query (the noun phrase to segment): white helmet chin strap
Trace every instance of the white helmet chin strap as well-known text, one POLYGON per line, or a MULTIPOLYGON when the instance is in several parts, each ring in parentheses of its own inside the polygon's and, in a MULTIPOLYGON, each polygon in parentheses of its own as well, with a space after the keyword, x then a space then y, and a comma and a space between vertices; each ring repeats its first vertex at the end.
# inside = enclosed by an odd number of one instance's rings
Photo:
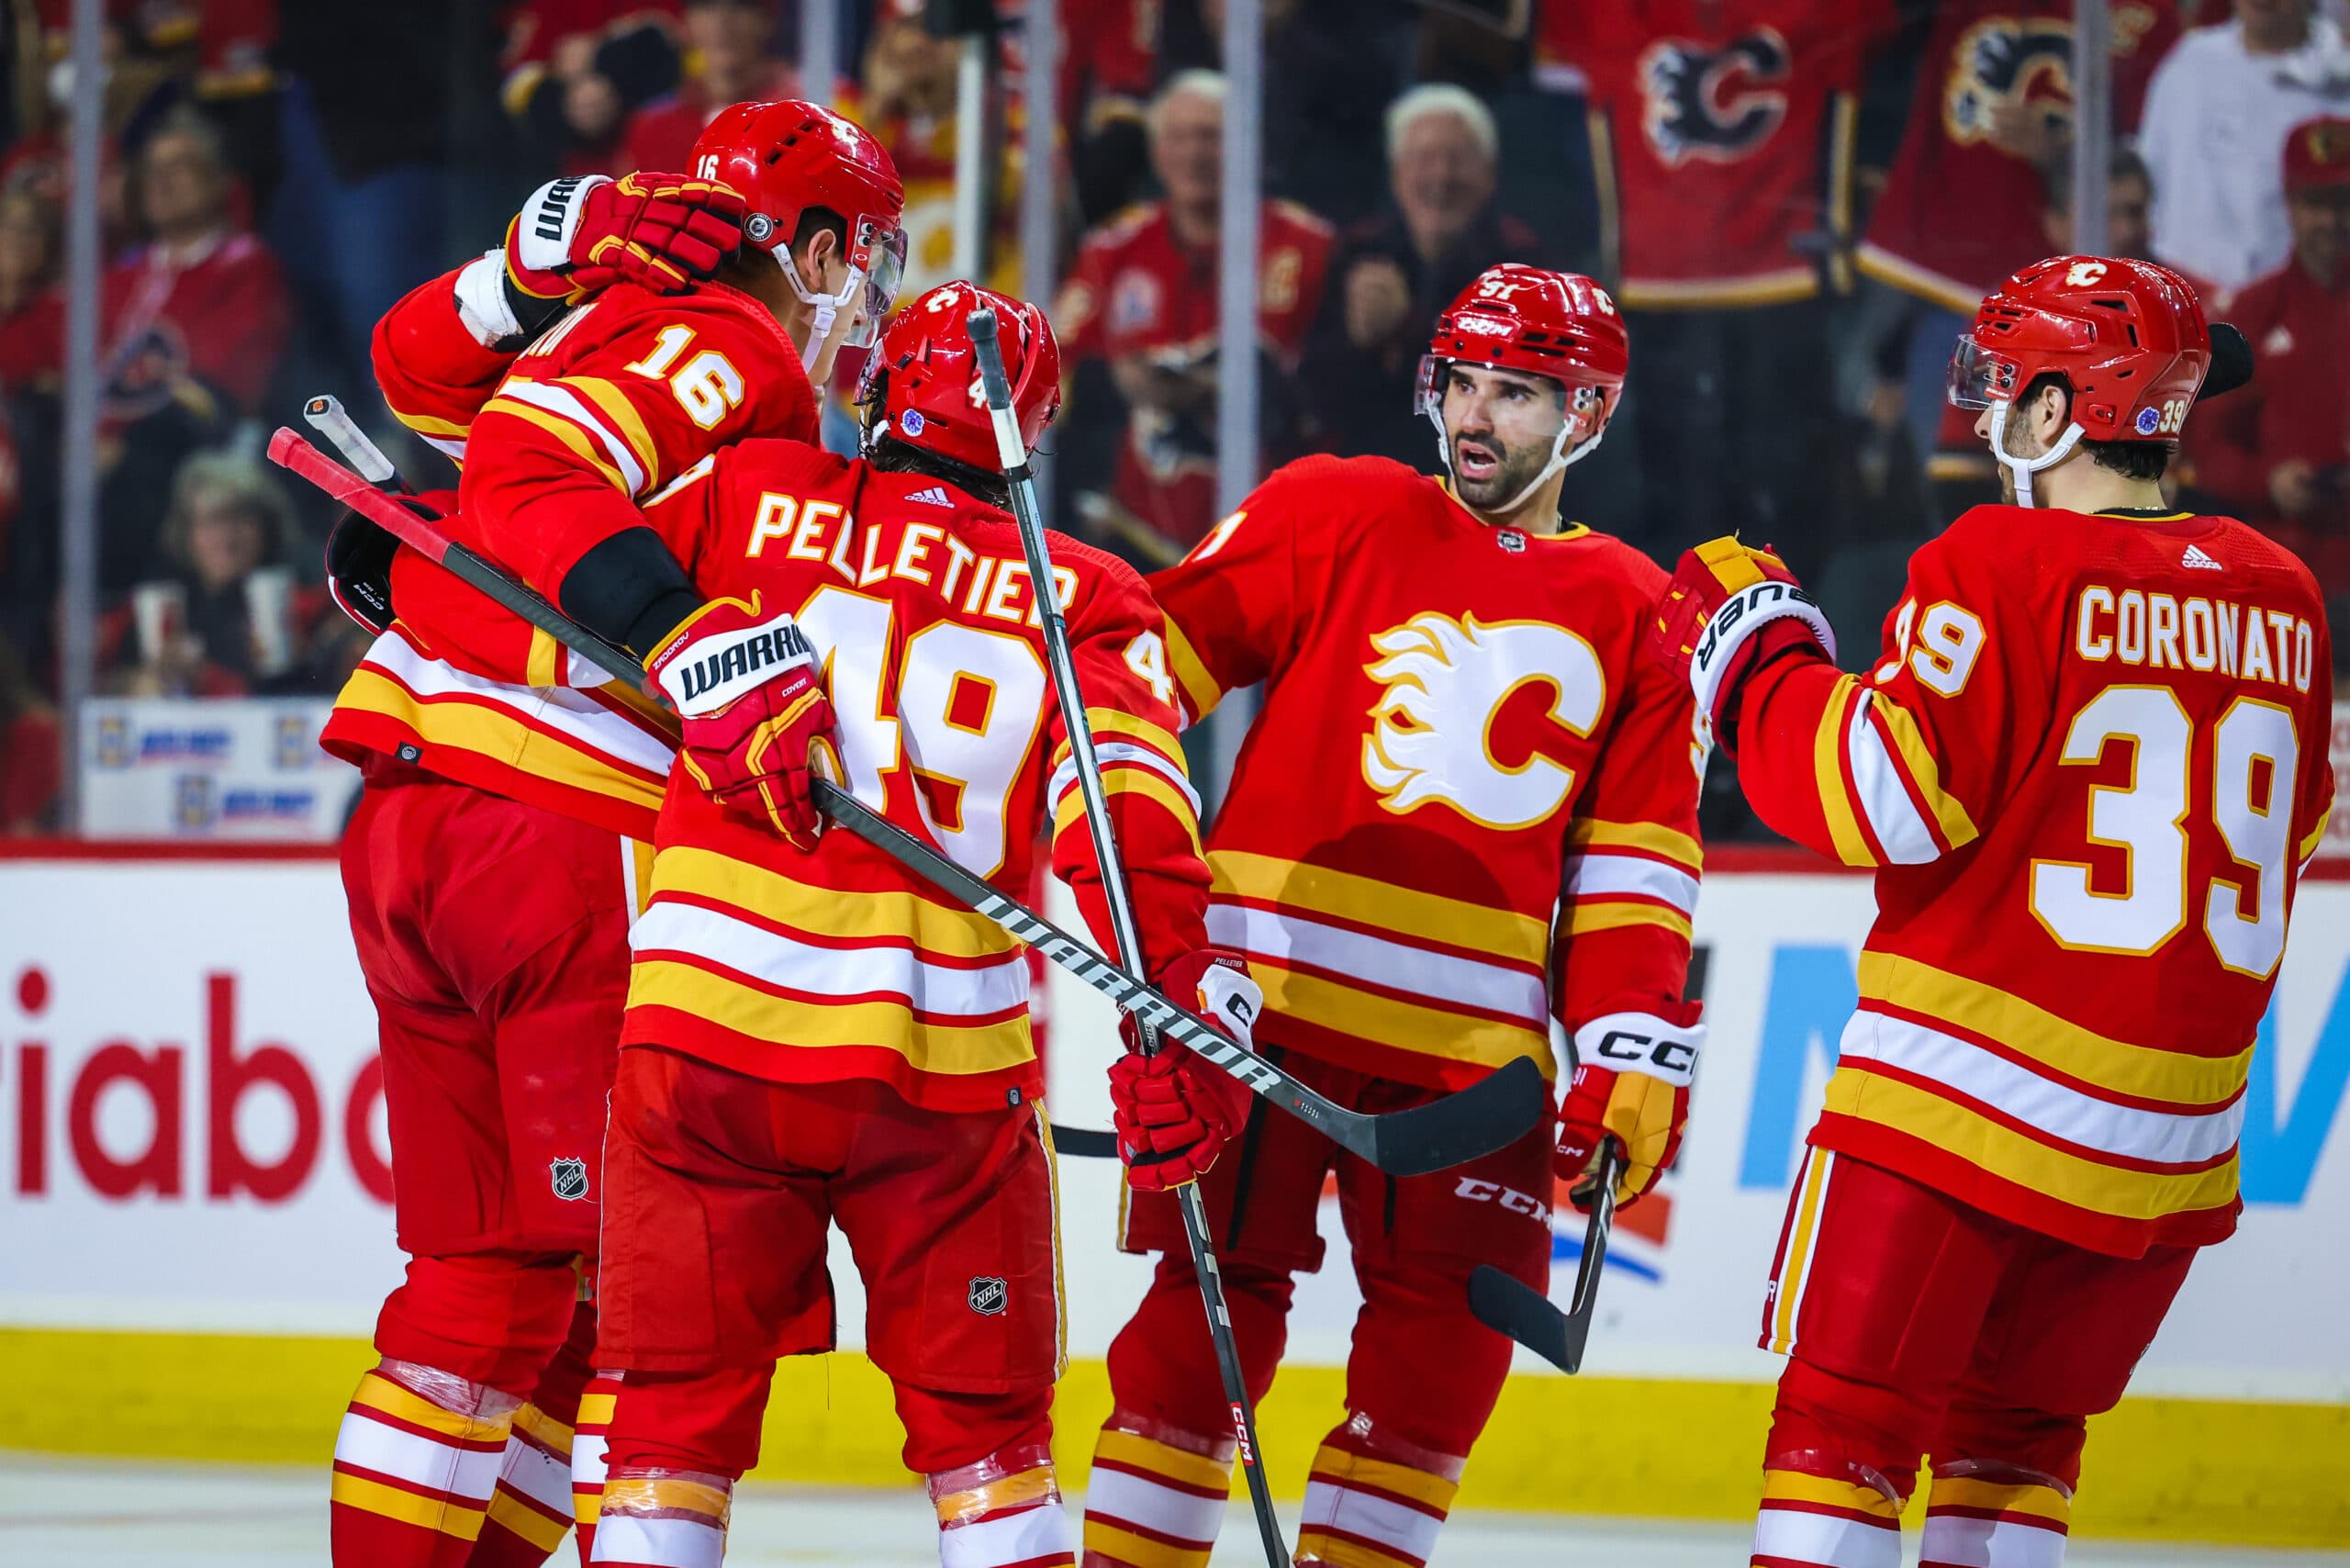
MULTIPOLYGON (((1568 442, 1577 425, 1572 418, 1563 424, 1556 439, 1552 454, 1543 467, 1512 498, 1491 510, 1487 515, 1503 516, 1516 510, 1551 476, 1595 452, 1604 437, 1605 428, 1571 449, 1568 442)), ((1447 473, 1458 483, 1458 476, 1453 472, 1451 442, 1444 428, 1440 408, 1430 408, 1427 414, 1438 434, 1439 456, 1447 473)))
POLYGON ((1990 442, 1995 457, 2013 474, 2017 504, 2028 508, 2035 505, 2031 475, 2054 465, 2069 455, 2086 432, 2077 422, 2069 422, 2064 434, 2042 454, 2030 459, 2018 457, 2008 451, 2004 438, 2008 417, 2013 401, 1998 401, 1992 404, 1990 442))
POLYGON ((841 293, 831 297, 813 292, 804 284, 787 246, 778 244, 767 252, 777 261, 796 297, 814 312, 808 341, 801 349, 803 369, 812 372, 838 318, 839 311, 859 297, 866 284, 865 269, 852 266, 841 293))

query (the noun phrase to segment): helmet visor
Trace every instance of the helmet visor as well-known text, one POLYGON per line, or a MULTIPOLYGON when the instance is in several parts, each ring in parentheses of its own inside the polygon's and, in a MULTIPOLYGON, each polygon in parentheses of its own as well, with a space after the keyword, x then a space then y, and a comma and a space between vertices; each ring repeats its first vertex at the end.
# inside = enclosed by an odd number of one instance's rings
POLYGON ((902 280, 908 248, 906 230, 898 227, 877 238, 870 245, 867 260, 862 315, 845 341, 849 346, 867 347, 877 340, 883 320, 894 308, 902 280))
POLYGON ((2020 389, 2016 362, 1992 350, 1986 349, 1970 335, 1960 335, 1947 369, 1947 398, 1952 405, 1964 409, 1981 410, 1997 402, 2013 401, 2020 389))

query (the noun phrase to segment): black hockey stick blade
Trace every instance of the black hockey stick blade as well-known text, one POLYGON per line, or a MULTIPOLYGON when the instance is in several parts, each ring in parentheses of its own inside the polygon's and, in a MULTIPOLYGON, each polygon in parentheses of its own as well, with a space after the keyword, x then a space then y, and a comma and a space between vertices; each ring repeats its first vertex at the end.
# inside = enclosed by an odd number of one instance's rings
POLYGON ((1595 1313, 1597 1295, 1615 1211, 1614 1193, 1623 1160, 1612 1138, 1602 1164, 1570 1310, 1562 1314, 1547 1296, 1491 1264, 1481 1264, 1473 1271, 1467 1289, 1472 1312, 1481 1324, 1529 1349, 1570 1375, 1580 1372, 1595 1313))
POLYGON ((1375 1116, 1348 1110, 1299 1081, 1272 1062, 1239 1046, 1138 979, 827 780, 814 779, 814 799, 826 816, 1023 942, 1132 1014, 1385 1172, 1396 1175, 1423 1174, 1449 1168, 1517 1141, 1549 1113, 1548 1097, 1538 1069, 1528 1060, 1514 1064, 1473 1086, 1421 1107, 1375 1116))
POLYGON ((1112 1131, 1065 1126, 1055 1122, 1052 1126, 1053 1148, 1058 1156, 1085 1159, 1117 1159, 1118 1151, 1115 1135, 1112 1131))

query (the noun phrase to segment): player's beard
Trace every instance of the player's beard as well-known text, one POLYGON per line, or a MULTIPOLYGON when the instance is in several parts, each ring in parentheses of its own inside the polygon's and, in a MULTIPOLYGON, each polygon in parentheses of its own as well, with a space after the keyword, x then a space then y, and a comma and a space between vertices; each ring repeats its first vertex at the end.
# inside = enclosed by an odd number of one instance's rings
MULTIPOLYGON (((2006 429, 1998 435, 2008 456, 2028 461, 2040 455, 2042 450, 2035 446, 2030 433, 2011 409, 2006 429)), ((2019 503, 2015 470, 2008 462, 1998 461, 1998 480, 2004 503, 2012 506, 2019 503)), ((1995 460, 1999 454, 1995 450, 1995 460)))
POLYGON ((1466 505, 1483 513, 1502 510, 1528 488, 1549 460, 1552 443, 1528 443, 1516 447, 1506 446, 1496 435, 1487 434, 1472 438, 1453 438, 1453 470, 1456 492, 1466 505), (1463 471, 1460 445, 1467 439, 1498 459, 1491 472, 1474 477, 1463 471))

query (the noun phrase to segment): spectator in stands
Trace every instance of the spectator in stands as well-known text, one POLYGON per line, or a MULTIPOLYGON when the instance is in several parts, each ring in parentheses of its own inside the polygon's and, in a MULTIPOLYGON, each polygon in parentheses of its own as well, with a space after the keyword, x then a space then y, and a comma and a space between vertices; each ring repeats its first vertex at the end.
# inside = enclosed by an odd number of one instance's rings
MULTIPOLYGON (((2154 184, 2143 158, 2132 147, 2121 146, 2111 151, 2107 174, 2107 230, 2103 254, 2150 260, 2154 184)), ((2068 147, 2060 147, 2058 156, 2042 167, 2041 229, 2046 254, 2061 254, 2075 251, 2072 170, 2068 147)))
POLYGON ((2350 595, 2350 118, 2325 117, 2292 129, 2281 162, 2292 250, 2285 266, 2238 293, 2227 317, 2245 333, 2258 362, 2258 374, 2250 386, 2199 410, 2188 428, 2192 487, 2213 509, 2236 514, 2286 544, 2311 566, 2331 601, 2350 595))
MULTIPOLYGON (((1090 229, 1107 220, 1136 200, 1148 174, 1145 106, 1161 73, 1164 25, 1162 0, 1075 0, 1060 6, 1056 105, 1081 225, 1090 229)), ((1024 43, 1019 29, 1006 29, 1007 71, 1024 71, 1024 43)))
POLYGON ((1377 454, 1426 469, 1432 464, 1435 436, 1413 406, 1419 362, 1438 315, 1484 268, 1505 262, 1541 263, 1541 246, 1530 227, 1501 212, 1494 200, 1500 148, 1493 117, 1478 98, 1457 86, 1427 84, 1405 92, 1390 106, 1385 119, 1391 204, 1385 213, 1346 232, 1333 258, 1320 317, 1306 352, 1304 382, 1314 422, 1315 447, 1346 455, 1377 454))
POLYGON ((2157 69, 2150 88, 2140 143, 2155 185, 2152 244, 2157 259, 2224 290, 2235 290, 2283 265, 2293 243, 2278 173, 2290 128, 2313 118, 2350 112, 2350 49, 2333 18, 2316 14, 2315 0, 2236 0, 2232 22, 2188 33, 2157 69))
POLYGON ((15 651, 5 639, 0 639, 0 836, 26 836, 54 831, 56 808, 62 782, 61 729, 57 713, 26 671, 15 651))
POLYGON ((630 117, 613 168, 617 172, 634 170, 687 173, 690 149, 703 129, 720 110, 736 102, 800 96, 797 74, 788 62, 776 55, 777 15, 769 0, 686 0, 683 27, 689 73, 675 93, 651 101, 630 117))
POLYGON ((309 684, 303 666, 315 629, 330 610, 316 588, 297 588, 291 565, 296 536, 289 505, 282 489, 253 461, 210 453, 189 460, 179 473, 162 537, 163 577, 136 586, 128 620, 118 614, 111 628, 117 649, 115 685, 130 695, 225 696, 305 689, 309 684), (167 603, 168 610, 150 610, 141 600, 167 603))
POLYGON ((60 213, 52 202, 29 187, 0 191, 0 390, 13 393, 54 375, 56 345, 62 341, 63 297, 56 286, 61 263, 60 213))
POLYGON ((278 264, 260 240, 234 226, 231 209, 233 177, 216 130, 196 112, 184 108, 169 117, 141 149, 136 166, 132 204, 151 243, 118 262, 106 277, 103 356, 109 417, 124 422, 145 417, 169 399, 224 397, 235 415, 252 412, 274 369, 288 330, 289 304, 278 264))
POLYGON ((676 28, 681 0, 523 0, 509 8, 502 100, 508 112, 545 155, 554 158, 564 173, 606 173, 615 158, 621 131, 632 111, 674 89, 681 67, 676 28))
MULTIPOLYGON (((1215 518, 1218 297, 1224 78, 1196 70, 1174 77, 1153 102, 1148 119, 1152 164, 1165 196, 1131 211, 1087 238, 1052 314, 1075 377, 1064 472, 1091 536, 1145 565, 1166 565, 1203 536, 1215 518)), ((1262 454, 1268 465, 1293 454, 1295 357, 1320 302, 1334 236, 1326 224, 1291 203, 1269 200, 1260 206, 1258 277, 1262 454)))
MULTIPOLYGON (((904 226, 909 247, 901 297, 909 298, 953 277, 958 41, 932 34, 924 24, 923 0, 882 0, 862 59, 858 82, 839 105, 843 112, 867 129, 890 153, 905 189, 904 226)), ((1016 236, 1016 207, 998 196, 998 231, 990 264, 1013 263, 1003 246, 1016 236)), ((987 279, 1017 288, 1016 277, 987 279)))

